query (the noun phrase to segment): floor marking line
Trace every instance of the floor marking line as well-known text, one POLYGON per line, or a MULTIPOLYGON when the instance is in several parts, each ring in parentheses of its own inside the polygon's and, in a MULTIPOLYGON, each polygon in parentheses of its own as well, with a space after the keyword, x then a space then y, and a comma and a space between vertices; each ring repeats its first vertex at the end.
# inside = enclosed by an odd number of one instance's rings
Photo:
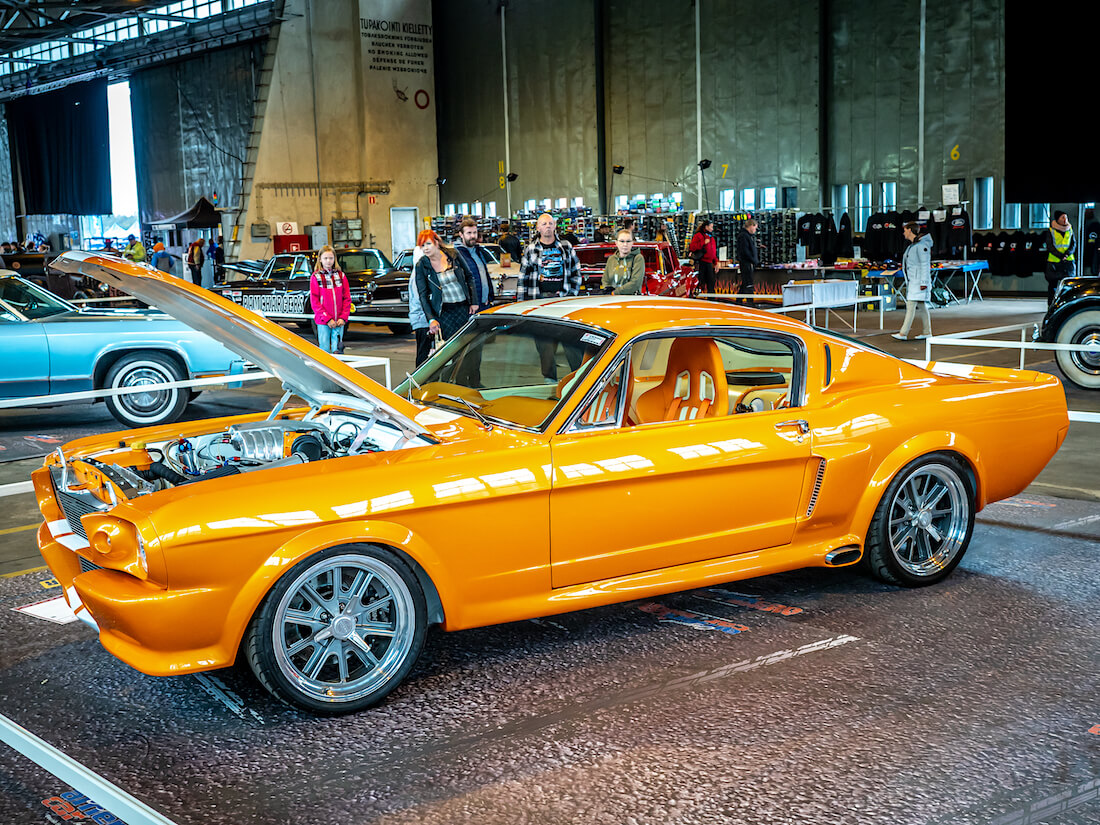
POLYGON ((33 482, 27 481, 11 483, 0 485, 0 497, 3 497, 31 492, 33 492, 33 482))
POLYGON ((1087 516, 1062 522, 1054 525, 1053 529, 1062 529, 1075 526, 1079 526, 1095 522, 1100 520, 1100 514, 1095 514, 1093 515, 1087 516))
POLYGON ((41 524, 37 523, 36 524, 26 525, 17 527, 0 529, 0 535, 5 535, 37 529, 41 524))
POLYGON ((39 567, 31 568, 24 570, 8 573, 0 574, 0 578, 12 578, 30 573, 42 572, 47 570, 47 566, 41 566, 39 567))
POLYGON ((77 791, 92 799, 99 801, 109 812, 133 825, 175 825, 177 824, 87 767, 3 715, 0 715, 0 740, 77 791))

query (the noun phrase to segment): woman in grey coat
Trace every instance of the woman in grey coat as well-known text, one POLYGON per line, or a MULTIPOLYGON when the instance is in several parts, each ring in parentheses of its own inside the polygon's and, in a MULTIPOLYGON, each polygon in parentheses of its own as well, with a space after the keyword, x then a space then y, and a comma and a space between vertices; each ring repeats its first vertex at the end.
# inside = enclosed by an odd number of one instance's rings
POLYGON ((931 336, 931 327, 928 304, 931 294, 931 259, 932 237, 927 234, 919 237, 919 224, 910 221, 903 228, 903 233, 909 244, 902 256, 902 270, 907 278, 906 313, 900 332, 893 334, 894 339, 909 340, 909 334, 915 313, 919 310, 921 314, 922 334, 916 337, 922 339, 931 336))

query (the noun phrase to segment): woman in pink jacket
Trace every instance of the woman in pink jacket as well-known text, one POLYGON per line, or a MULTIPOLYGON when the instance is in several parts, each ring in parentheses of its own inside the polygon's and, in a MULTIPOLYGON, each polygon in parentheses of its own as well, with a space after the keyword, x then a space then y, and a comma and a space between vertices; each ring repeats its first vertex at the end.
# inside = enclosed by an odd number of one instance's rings
POLYGON ((326 245, 320 250, 310 283, 310 302, 316 325, 318 345, 322 350, 331 353, 338 352, 342 347, 343 335, 351 312, 351 297, 347 279, 337 263, 334 248, 326 245))

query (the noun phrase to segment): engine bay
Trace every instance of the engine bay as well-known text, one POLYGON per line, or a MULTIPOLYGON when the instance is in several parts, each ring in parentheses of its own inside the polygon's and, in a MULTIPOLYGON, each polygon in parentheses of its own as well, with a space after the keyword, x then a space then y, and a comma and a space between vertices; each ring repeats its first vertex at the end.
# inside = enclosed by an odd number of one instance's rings
POLYGON ((342 410, 330 410, 305 419, 283 418, 234 424, 216 432, 161 440, 121 442, 119 447, 80 459, 109 479, 128 497, 144 495, 186 484, 258 470, 397 449, 404 445, 415 446, 396 427, 367 413, 342 410))

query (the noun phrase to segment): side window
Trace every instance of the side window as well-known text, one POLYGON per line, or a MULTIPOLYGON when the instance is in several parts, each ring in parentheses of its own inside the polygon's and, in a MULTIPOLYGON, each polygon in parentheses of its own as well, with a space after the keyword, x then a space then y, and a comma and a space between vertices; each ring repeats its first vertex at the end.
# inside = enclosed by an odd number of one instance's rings
POLYGON ((291 276, 294 263, 294 258, 285 256, 273 258, 269 277, 273 279, 287 279, 291 276))
POLYGON ((801 353, 794 342, 768 335, 747 333, 709 336, 679 336, 646 339, 633 345, 629 376, 624 377, 625 422, 628 426, 677 421, 685 421, 781 409, 798 403, 801 371, 801 353))
POLYGON ((727 381, 730 414, 751 413, 783 408, 792 405, 792 381, 796 376, 796 353, 791 344, 781 339, 747 336, 725 336, 718 341, 727 381))
POLYGON ((291 277, 295 279, 308 279, 311 274, 311 268, 308 259, 304 257, 299 257, 296 261, 295 269, 291 277))
POLYGON ((624 399, 622 390, 625 384, 628 363, 624 358, 600 384, 595 395, 576 419, 575 429, 580 430, 604 426, 617 426, 619 419, 619 411, 624 399))

